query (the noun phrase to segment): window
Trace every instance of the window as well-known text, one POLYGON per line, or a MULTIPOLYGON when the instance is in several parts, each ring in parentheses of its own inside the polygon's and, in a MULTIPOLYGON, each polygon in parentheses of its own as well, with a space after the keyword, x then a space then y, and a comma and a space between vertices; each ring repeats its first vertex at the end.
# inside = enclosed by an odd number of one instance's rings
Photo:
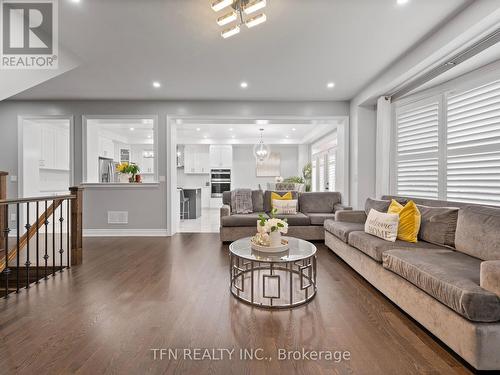
POLYGON ((397 194, 425 198, 430 198, 481 204, 500 205, 500 80, 480 86, 465 90, 446 92, 437 97, 415 104, 400 107, 396 109, 396 136, 395 147, 396 157, 394 190, 397 194))
POLYGON ((321 192, 325 191, 325 156, 321 154, 318 160, 319 169, 318 170, 318 177, 319 189, 317 189, 321 192))
POLYGON ((474 89, 449 95, 447 103, 447 161, 446 165, 447 177, 447 199, 458 201, 500 205, 500 80, 474 89))
POLYGON ((315 159, 313 159, 311 165, 312 163, 312 175, 311 173, 312 185, 311 190, 314 192, 318 191, 317 190, 317 168, 317 160, 315 159))
POLYGON ((438 103, 432 101, 431 103, 414 107, 409 107, 401 109, 397 114, 397 140, 396 144, 397 160, 396 172, 397 184, 396 189, 397 194, 423 198, 438 198, 438 126, 439 110, 438 103))
POLYGON ((118 166, 124 163, 137 166, 139 171, 136 182, 156 182, 156 151, 155 142, 156 126, 154 118, 85 118, 85 183, 127 183, 131 177, 130 173, 119 173, 118 166))
POLYGON ((328 153, 328 167, 327 171, 328 175, 328 190, 331 191, 336 191, 336 149, 331 149, 328 153))

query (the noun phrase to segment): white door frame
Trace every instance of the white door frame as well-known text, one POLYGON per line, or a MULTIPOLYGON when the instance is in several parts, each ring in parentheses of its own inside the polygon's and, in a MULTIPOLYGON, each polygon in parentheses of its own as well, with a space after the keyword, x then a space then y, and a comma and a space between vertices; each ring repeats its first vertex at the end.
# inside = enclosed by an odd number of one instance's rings
POLYGON ((264 118, 271 120, 300 120, 309 121, 313 120, 324 121, 337 121, 338 146, 338 158, 337 163, 341 163, 339 170, 339 176, 343 179, 343 183, 338 190, 342 193, 342 197, 344 204, 349 204, 349 116, 271 116, 267 115, 257 116, 217 116, 211 115, 203 116, 199 115, 193 116, 187 116, 171 114, 167 114, 166 119, 166 136, 167 182, 166 186, 167 194, 167 221, 168 235, 174 235, 178 230, 177 225, 178 221, 176 208, 178 197, 176 194, 177 188, 177 176, 176 155, 177 135, 176 131, 177 127, 177 120, 244 120, 253 121, 264 118))

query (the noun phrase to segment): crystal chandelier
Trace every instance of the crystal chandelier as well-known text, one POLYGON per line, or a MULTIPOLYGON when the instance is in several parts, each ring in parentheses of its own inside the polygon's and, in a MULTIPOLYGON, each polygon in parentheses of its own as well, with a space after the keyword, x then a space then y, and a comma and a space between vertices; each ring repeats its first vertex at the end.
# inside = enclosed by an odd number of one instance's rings
POLYGON ((217 20, 217 24, 220 26, 232 25, 226 28, 221 33, 222 38, 228 38, 239 33, 240 31, 240 26, 245 25, 249 28, 256 26, 266 21, 266 15, 263 13, 254 14, 256 13, 267 5, 267 0, 218 0, 213 2, 211 6, 214 11, 218 12, 228 7, 232 8, 229 12, 221 16, 217 20))
POLYGON ((268 159, 270 155, 270 148, 268 145, 264 144, 263 137, 263 133, 264 129, 262 128, 258 130, 260 130, 261 134, 260 135, 260 139, 259 143, 255 145, 253 151, 254 151, 254 155, 257 161, 257 162, 261 162, 261 163, 268 159))

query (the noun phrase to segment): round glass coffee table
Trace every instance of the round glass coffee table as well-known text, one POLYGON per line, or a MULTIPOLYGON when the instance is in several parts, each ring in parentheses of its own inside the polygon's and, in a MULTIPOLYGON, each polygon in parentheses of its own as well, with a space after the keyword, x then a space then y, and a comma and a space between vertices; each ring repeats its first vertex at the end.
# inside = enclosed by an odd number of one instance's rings
POLYGON ((230 288, 232 295, 244 302, 258 307, 274 309, 292 308, 309 302, 315 295, 317 290, 316 279, 316 247, 311 243, 301 239, 290 237, 284 237, 289 242, 289 249, 280 253, 268 253, 256 251, 251 248, 250 236, 236 241, 230 244, 230 288))

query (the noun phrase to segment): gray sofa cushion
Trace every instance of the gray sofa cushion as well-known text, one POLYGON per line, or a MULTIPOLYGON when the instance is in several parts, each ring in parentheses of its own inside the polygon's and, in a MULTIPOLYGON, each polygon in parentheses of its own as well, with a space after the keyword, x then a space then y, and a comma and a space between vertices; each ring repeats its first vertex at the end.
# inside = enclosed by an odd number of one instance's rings
POLYGON ((368 198, 365 203, 365 214, 366 212, 367 216, 371 209, 374 209, 379 212, 387 213, 389 207, 391 202, 390 200, 378 200, 370 198, 368 198))
POLYGON ((480 260, 452 250, 443 250, 429 251, 417 249, 411 251, 403 250, 395 250, 387 251, 383 256, 383 266, 407 280, 469 320, 480 322, 495 322, 500 320, 500 298, 495 294, 485 290, 479 286, 480 268, 480 260))
POLYGON ((306 215, 309 217, 311 225, 323 225, 325 220, 330 219, 334 220, 335 218, 335 213, 307 213, 306 215))
POLYGON ((451 247, 455 247, 455 235, 457 224, 458 212, 459 208, 445 207, 434 207, 419 205, 417 206, 421 214, 421 223, 420 230, 418 235, 419 239, 432 243, 451 247))
POLYGON ((400 248, 415 249, 419 248, 432 249, 446 249, 442 247, 422 241, 416 243, 412 243, 398 240, 394 242, 390 242, 361 231, 354 231, 349 234, 348 243, 378 262, 382 262, 382 255, 385 251, 400 248))
POLYGON ((249 214, 234 214, 227 216, 221 217, 221 225, 225 227, 231 227, 252 226, 256 228, 257 222, 259 214, 263 214, 266 218, 270 217, 267 214, 254 212, 249 214))
POLYGON ((338 238, 346 243, 348 242, 348 237, 351 232, 360 231, 364 231, 364 223, 342 222, 330 220, 326 220, 324 223, 325 230, 332 234, 338 238))
POLYGON ((455 240, 455 246, 457 250, 480 259, 487 260, 500 260, 500 208, 496 208, 483 206, 467 206, 459 210, 456 235, 455 240))
MULTIPOLYGON (((269 191, 265 191, 264 196, 264 211, 267 212, 271 212, 272 209, 271 194, 273 191, 269 191)), ((298 201, 298 192, 294 191, 292 191, 292 199, 297 199, 298 201)), ((276 193, 282 196, 288 192, 278 191, 274 191, 276 193)), ((298 208, 299 210, 300 205, 300 203, 298 208)))
MULTIPOLYGON (((252 199, 253 211, 256 212, 263 212, 264 210, 264 194, 262 190, 252 190, 252 199)), ((224 205, 228 205, 231 206, 231 192, 229 191, 225 191, 227 192, 223 192, 222 200, 224 205)))
POLYGON ((275 217, 282 219, 286 219, 289 226, 306 226, 310 225, 310 221, 309 217, 302 213, 298 212, 297 214, 293 215, 275 215, 275 217))
POLYGON ((299 203, 300 211, 306 214, 309 213, 333 213, 335 205, 341 202, 341 198, 340 193, 336 192, 309 192, 300 194, 299 199, 299 203))
POLYGON ((253 211, 256 212, 263 212, 264 210, 264 194, 262 190, 253 190, 252 193, 252 197, 253 211))

